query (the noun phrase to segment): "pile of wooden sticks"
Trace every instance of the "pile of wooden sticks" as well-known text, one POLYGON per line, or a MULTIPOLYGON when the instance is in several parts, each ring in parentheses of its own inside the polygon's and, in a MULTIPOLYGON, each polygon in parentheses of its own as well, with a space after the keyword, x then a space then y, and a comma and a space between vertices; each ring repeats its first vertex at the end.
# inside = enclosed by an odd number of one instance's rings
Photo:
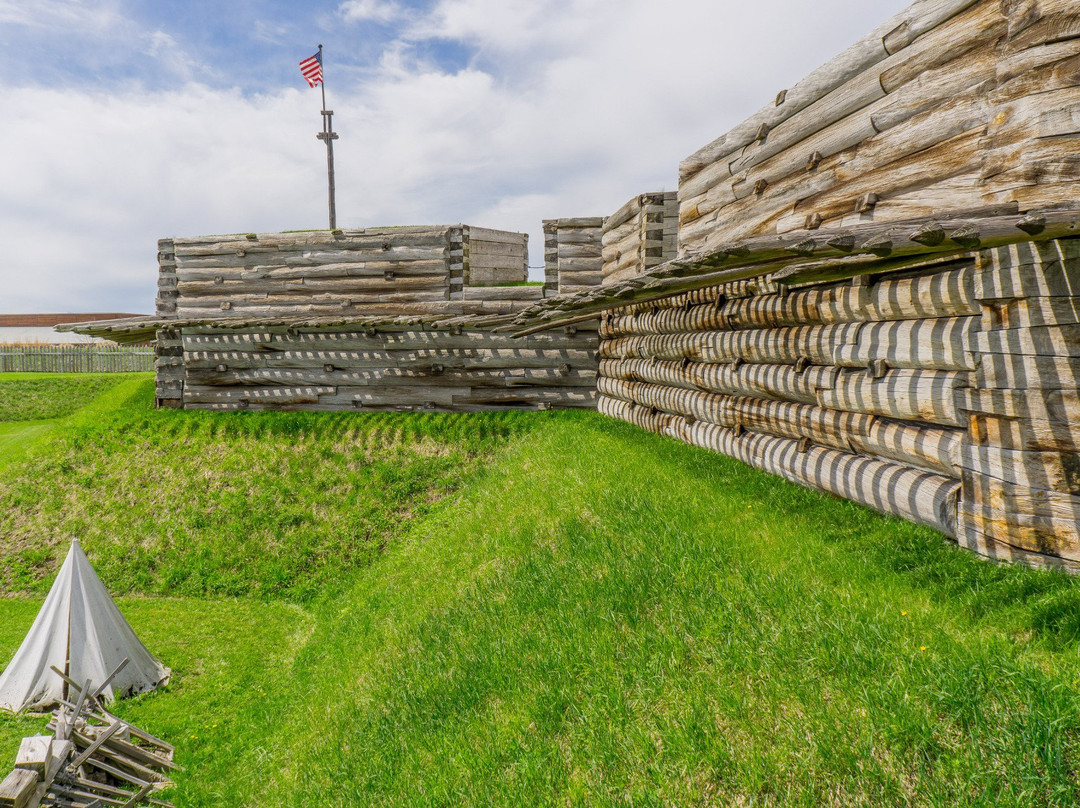
POLYGON ((169 773, 180 768, 174 761, 174 747, 108 712, 100 701, 108 683, 128 664, 126 659, 105 682, 95 688, 89 680, 79 685, 54 666, 52 670, 67 681, 71 701, 61 700, 47 727, 48 734, 25 738, 20 747, 14 771, 0 783, 0 808, 37 808, 42 805, 63 808, 104 808, 110 806, 154 805, 171 808, 171 804, 153 796, 172 784, 169 773))

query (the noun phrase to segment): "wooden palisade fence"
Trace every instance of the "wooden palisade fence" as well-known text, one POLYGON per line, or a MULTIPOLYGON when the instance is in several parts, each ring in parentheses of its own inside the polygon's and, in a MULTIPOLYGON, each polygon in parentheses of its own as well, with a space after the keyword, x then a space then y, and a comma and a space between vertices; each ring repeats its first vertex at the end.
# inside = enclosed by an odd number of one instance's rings
POLYGON ((116 345, 93 343, 89 344, 54 345, 0 345, 0 373, 9 372, 101 373, 106 372, 152 372, 154 368, 155 352, 153 346, 116 345))

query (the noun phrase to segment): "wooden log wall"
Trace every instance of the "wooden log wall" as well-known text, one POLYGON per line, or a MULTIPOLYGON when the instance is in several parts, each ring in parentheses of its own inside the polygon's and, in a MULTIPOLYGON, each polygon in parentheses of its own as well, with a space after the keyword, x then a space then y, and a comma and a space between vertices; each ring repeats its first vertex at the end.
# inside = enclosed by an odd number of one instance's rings
POLYGON ((657 192, 636 196, 623 205, 619 210, 604 220, 602 232, 603 283, 608 284, 632 278, 655 266, 675 258, 677 253, 678 225, 678 198, 675 192, 657 192))
POLYGON ((596 325, 584 324, 556 337, 519 341, 490 332, 489 318, 511 314, 542 300, 543 287, 527 285, 527 235, 463 225, 164 239, 159 244, 159 288, 156 330, 156 399, 161 408, 338 409, 349 408, 468 410, 521 407, 595 407, 596 325), (459 318, 451 330, 438 330, 448 318, 459 318))
POLYGON ((952 210, 1012 212, 1074 201, 1080 164, 1080 6, 1072 0, 920 0, 793 87, 779 93, 772 103, 680 164, 680 255, 712 252, 724 244, 747 238, 807 229, 831 231, 868 222, 910 219, 952 210))
POLYGON ((273 327, 226 330, 212 325, 182 328, 180 337, 184 375, 180 407, 227 410, 317 410, 474 411, 510 409, 594 408, 596 399, 596 327, 572 327, 523 339, 493 333, 491 327, 458 323, 451 325, 416 318, 416 322, 381 326, 321 328, 273 327))
POLYGON ((676 296, 626 305, 604 314, 600 325, 599 410, 647 429, 726 454, 786 478, 933 527, 983 555, 1080 572, 1080 392, 1080 240, 1062 239, 983 250, 937 261, 921 268, 791 288, 764 277, 696 290, 676 296))
POLYGON ((982 307, 981 328, 976 337, 976 386, 964 393, 960 406, 969 419, 968 437, 961 450, 962 492, 958 528, 959 543, 985 555, 1032 564, 1051 564, 1080 572, 1080 288, 1080 286, 1080 240, 1022 244, 979 253, 974 292, 982 307))
POLYGON ((526 282, 528 278, 528 235, 468 226, 463 228, 463 261, 466 286, 484 287, 526 282))
POLYGON ((549 296, 573 294, 600 285, 603 278, 602 240, 604 217, 584 217, 580 218, 563 218, 543 221, 545 241, 545 294, 549 296))
POLYGON ((350 313, 376 314, 443 313, 445 302, 470 300, 469 287, 488 289, 474 297, 474 303, 457 307, 461 313, 511 312, 538 298, 538 293, 524 297, 511 285, 527 280, 527 235, 462 225, 423 227, 403 227, 166 239, 159 242, 159 270, 158 315, 180 319, 230 317, 338 316, 350 313))

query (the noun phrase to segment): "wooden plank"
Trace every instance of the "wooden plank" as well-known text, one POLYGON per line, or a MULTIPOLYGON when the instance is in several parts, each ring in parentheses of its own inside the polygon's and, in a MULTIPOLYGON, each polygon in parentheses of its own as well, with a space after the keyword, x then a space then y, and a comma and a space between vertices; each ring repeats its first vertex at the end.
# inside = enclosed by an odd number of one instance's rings
POLYGON ((26 808, 30 805, 36 794, 39 778, 35 772, 23 769, 15 769, 0 782, 0 808, 26 808))
POLYGON ((964 412, 983 413, 1018 419, 1050 422, 1056 424, 1068 424, 1080 420, 1080 390, 1043 390, 1037 395, 1031 395, 1029 390, 972 389, 957 391, 957 405, 964 412))
POLYGON ((978 386, 987 389, 1010 389, 1040 391, 1080 388, 1080 357, 1070 356, 1026 355, 999 353, 987 353, 978 357, 978 386))
POLYGON ((981 446, 965 445, 960 453, 963 467, 980 474, 993 477, 1018 486, 1080 495, 1080 455, 1071 453, 1019 451, 992 446, 981 446))
POLYGON ((959 508, 957 539, 960 546, 992 560, 1021 564, 1036 569, 1058 569, 1074 574, 1080 573, 1080 563, 1045 554, 1025 550, 988 536, 979 529, 979 524, 963 508, 959 508))
POLYGON ((1006 449, 1029 451, 1054 451, 1075 453, 1080 452, 1080 422, 1075 421, 1068 423, 1026 418, 1014 418, 984 413, 970 413, 968 431, 972 444, 995 446, 1006 449))
POLYGON ((15 769, 24 769, 35 772, 44 780, 52 750, 53 737, 37 735, 23 738, 16 756, 15 769))
POLYGON ((975 341, 976 350, 990 354, 1025 355, 1035 357, 1080 357, 1080 324, 1065 324, 1061 325, 1001 330, 994 330, 977 334, 975 341))

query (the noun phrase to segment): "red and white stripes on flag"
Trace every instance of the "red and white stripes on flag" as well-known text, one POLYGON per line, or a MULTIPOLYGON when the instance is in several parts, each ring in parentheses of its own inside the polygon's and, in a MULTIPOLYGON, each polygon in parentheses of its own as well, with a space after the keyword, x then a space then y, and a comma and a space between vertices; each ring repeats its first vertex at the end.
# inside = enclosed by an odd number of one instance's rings
POLYGON ((322 67, 320 54, 317 53, 299 62, 299 64, 302 74, 308 83, 312 88, 323 81, 322 67))

